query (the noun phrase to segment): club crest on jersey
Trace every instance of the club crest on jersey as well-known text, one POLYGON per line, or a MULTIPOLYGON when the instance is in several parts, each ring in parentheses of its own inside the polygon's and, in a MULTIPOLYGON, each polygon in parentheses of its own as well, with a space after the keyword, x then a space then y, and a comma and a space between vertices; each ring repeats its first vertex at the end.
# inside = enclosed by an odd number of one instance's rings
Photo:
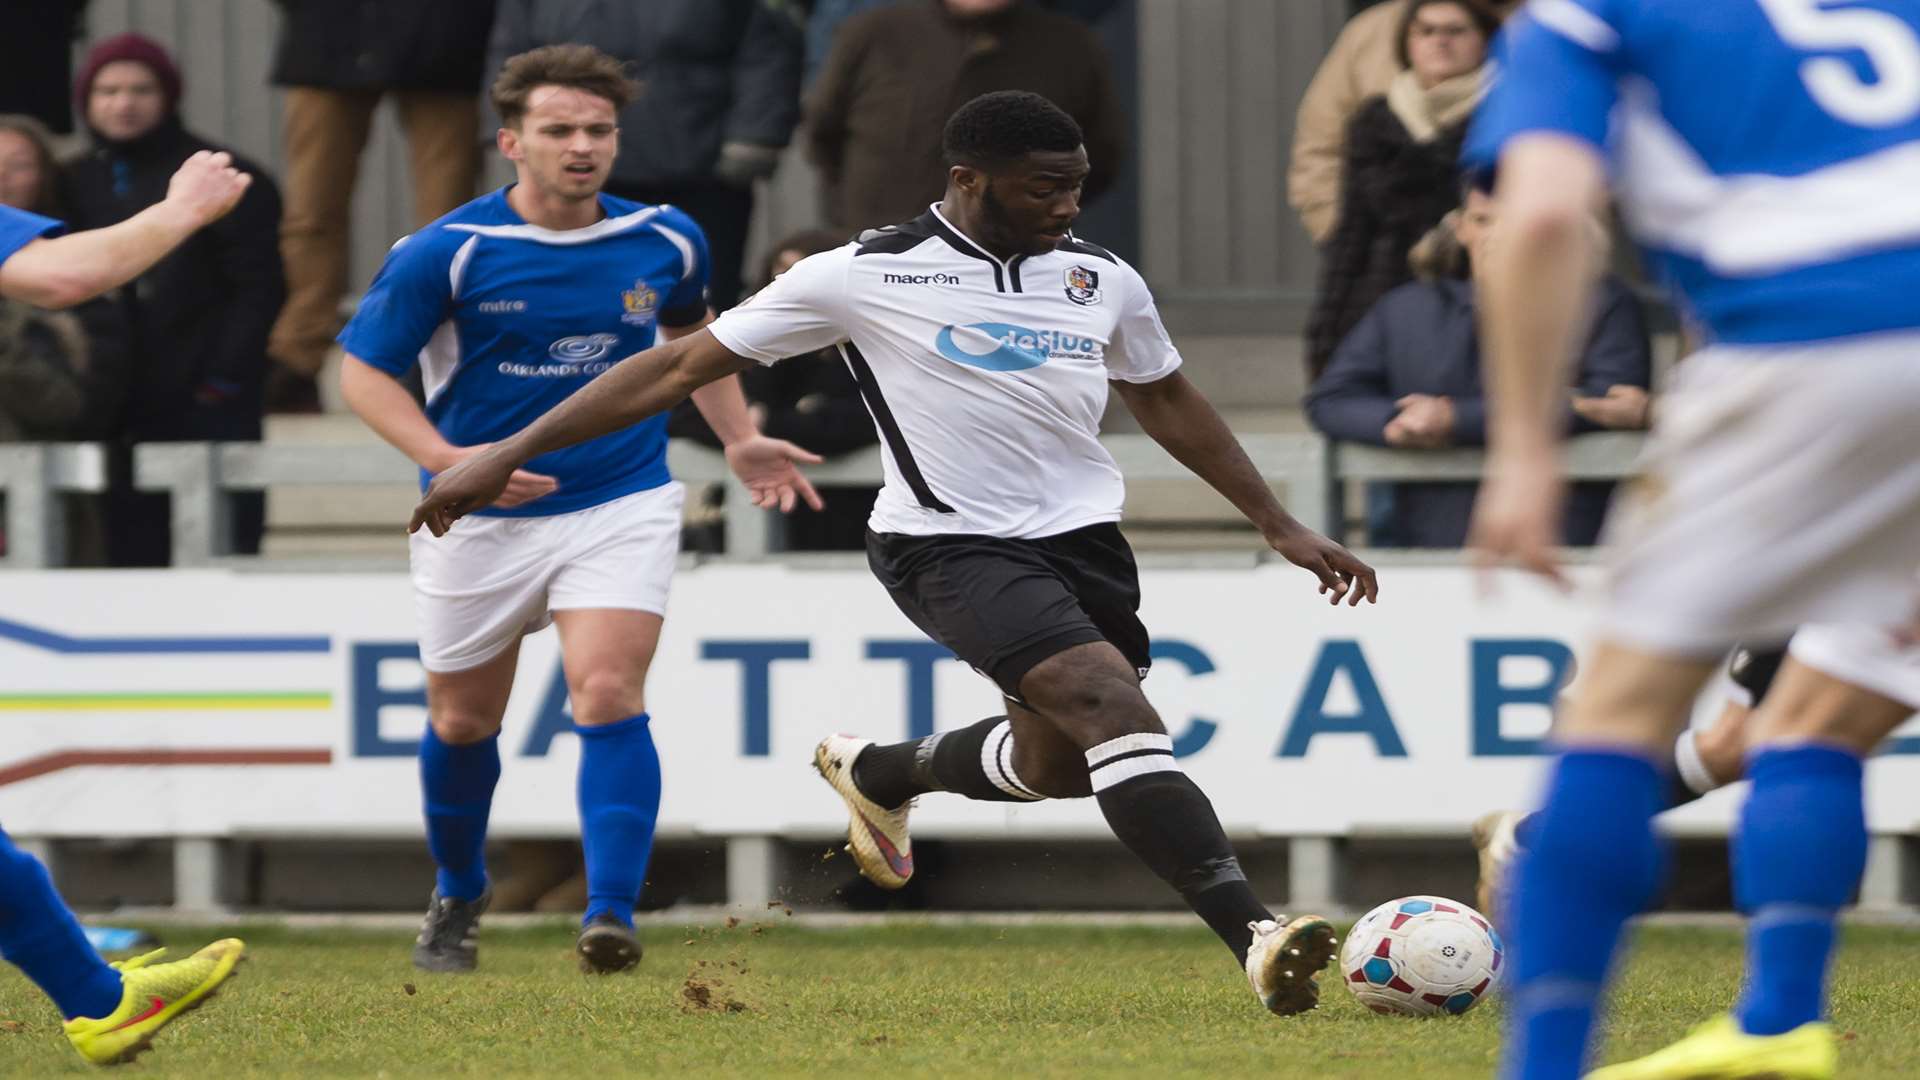
POLYGON ((1099 276, 1096 271, 1079 265, 1075 265, 1065 270, 1065 294, 1070 301, 1085 306, 1097 305, 1101 302, 1102 293, 1099 287, 1099 276))
POLYGON ((623 322, 633 325, 644 325, 654 321, 659 303, 658 293, 643 280, 637 280, 633 288, 622 292, 622 300, 624 312, 621 318, 623 322))

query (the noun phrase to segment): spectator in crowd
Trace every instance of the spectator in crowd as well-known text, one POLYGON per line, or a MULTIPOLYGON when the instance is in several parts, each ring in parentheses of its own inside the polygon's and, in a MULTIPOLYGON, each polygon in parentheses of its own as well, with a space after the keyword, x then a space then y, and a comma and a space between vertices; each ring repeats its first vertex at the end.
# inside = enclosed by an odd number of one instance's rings
POLYGON ((54 134, 67 135, 73 131, 70 96, 73 45, 80 35, 81 20, 89 0, 36 0, 5 5, 5 32, 0 34, 0 114, 22 114, 35 118, 54 134))
MULTIPOLYGON (((833 41, 842 23, 853 15, 875 8, 901 2, 901 0, 814 0, 807 20, 804 86, 810 89, 829 55, 833 41)), ((1037 0, 1045 7, 1071 15, 1090 23, 1098 22, 1119 0, 1037 0)))
MULTIPOLYGON (((262 432, 261 398, 268 334, 287 294, 277 240, 282 209, 276 187, 261 169, 237 157, 234 164, 253 179, 235 211, 198 234, 120 291, 131 354, 124 403, 109 428, 120 443, 109 500, 109 559, 117 566, 167 565, 170 554, 167 498, 132 490, 128 448, 135 442, 258 440, 262 432)), ((173 172, 197 151, 224 149, 185 129, 178 112, 182 86, 179 71, 162 46, 135 33, 103 40, 87 52, 76 80, 76 100, 93 145, 68 168, 61 198, 75 229, 95 229, 118 223, 165 199, 173 172)), ((265 503, 257 493, 233 499, 231 547, 239 553, 257 552, 265 503)))
MULTIPOLYGON (((864 402, 843 358, 832 348, 770 366, 757 366, 741 374, 743 390, 761 432, 798 443, 829 459, 878 443, 878 436, 864 402)), ((783 517, 784 546, 793 550, 865 550, 866 523, 879 485, 852 487, 817 487, 825 505, 819 512, 783 517)), ((806 230, 790 235, 773 246, 763 264, 756 288, 763 288, 805 257, 843 246, 847 239, 836 231, 806 230)), ((669 427, 671 436, 693 439, 718 450, 721 443, 690 402, 676 408, 669 427)), ((725 550, 718 536, 693 535, 688 546, 693 550, 725 550)), ((706 515, 718 526, 717 492, 709 515, 694 514, 697 523, 706 515)))
MULTIPOLYGON (((1400 39, 1396 35, 1413 0, 1388 0, 1363 10, 1346 24, 1308 86, 1297 113, 1288 174, 1288 197, 1314 243, 1323 245, 1331 237, 1339 213, 1342 159, 1348 124, 1366 101, 1384 93, 1404 66, 1398 57, 1400 39)), ((1517 9, 1523 0, 1485 0, 1488 6, 1504 16, 1517 9)))
POLYGON ((280 239, 291 294, 272 335, 267 407, 274 412, 319 411, 317 376, 342 325, 339 308, 348 288, 350 215, 360 163, 376 107, 383 98, 392 98, 407 141, 415 228, 422 226, 473 198, 481 161, 479 100, 494 0, 275 0, 283 14, 271 81, 284 89, 287 206, 280 239))
POLYGON ((716 311, 732 306, 740 296, 748 228, 754 205, 754 183, 772 173, 797 124, 803 45, 801 15, 787 4, 758 0, 650 0, 646 3, 607 4, 594 0, 500 0, 487 70, 498 72, 507 58, 545 44, 588 43, 627 63, 641 86, 641 96, 620 113, 620 144, 606 192, 643 203, 670 204, 690 215, 707 235, 711 262, 709 297, 716 311))
MULTIPOLYGON (((1477 190, 1467 192, 1465 204, 1423 241, 1416 256, 1423 279, 1396 289, 1379 302, 1340 345, 1330 366, 1305 400, 1309 419, 1322 433, 1339 440, 1412 449, 1486 445, 1486 419, 1476 321, 1473 278, 1497 224, 1493 199, 1477 190)), ((1569 432, 1644 428, 1648 417, 1651 362, 1647 328, 1637 300, 1619 279, 1604 275, 1596 285, 1595 320, 1569 395, 1566 422, 1569 432)), ((1395 484, 1390 535, 1407 547, 1459 547, 1465 540, 1477 483, 1438 482, 1395 484)), ((1612 484, 1584 483, 1572 487, 1563 535, 1567 544, 1592 545, 1598 538, 1612 484)))
POLYGON ((1324 251, 1319 286, 1306 329, 1309 377, 1317 380, 1336 347, 1359 320, 1387 292, 1410 279, 1407 253, 1458 201, 1457 164, 1469 119, 1486 90, 1485 58, 1499 18, 1477 0, 1415 0, 1407 5, 1398 24, 1396 59, 1402 68, 1385 93, 1366 101, 1348 125, 1342 171, 1342 194, 1337 225, 1324 251))
POLYGON ((1075 119, 1084 132, 1091 173, 1084 188, 1083 205, 1111 184, 1125 154, 1124 120, 1104 48, 1087 24, 1023 0, 915 0, 860 13, 843 24, 807 104, 809 151, 825 185, 827 218, 844 233, 910 220, 940 198, 948 182, 939 142, 946 120, 958 106, 986 92, 1011 88, 1045 95, 1075 119))
MULTIPOLYGON (((116 413, 124 392, 127 360, 124 321, 113 301, 95 298, 63 311, 46 310, 19 300, 0 299, 0 441, 76 441, 102 437, 106 417, 116 413)), ((57 195, 60 171, 52 150, 51 133, 37 120, 27 115, 0 115, 0 205, 55 218, 64 217, 57 195)))

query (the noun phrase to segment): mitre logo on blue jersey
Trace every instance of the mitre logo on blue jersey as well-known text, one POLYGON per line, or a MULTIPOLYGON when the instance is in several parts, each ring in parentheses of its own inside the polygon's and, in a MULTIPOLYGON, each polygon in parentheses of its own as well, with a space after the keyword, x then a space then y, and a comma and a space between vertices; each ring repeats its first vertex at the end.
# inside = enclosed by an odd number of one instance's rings
POLYGON ((935 348, 943 356, 957 363, 991 371, 1018 371, 1038 367, 1053 359, 1098 359, 1103 346, 1095 339, 1055 330, 1040 330, 1004 323, 977 323, 963 326, 946 325, 936 335, 935 348))

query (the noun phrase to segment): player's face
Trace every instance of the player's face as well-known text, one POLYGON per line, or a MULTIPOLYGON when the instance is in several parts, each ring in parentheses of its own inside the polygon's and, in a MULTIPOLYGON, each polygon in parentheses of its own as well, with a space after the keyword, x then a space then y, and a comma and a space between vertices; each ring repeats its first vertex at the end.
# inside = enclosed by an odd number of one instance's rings
POLYGON ((1411 68, 1422 84, 1429 87, 1474 70, 1484 61, 1488 42, 1465 7, 1452 3, 1430 3, 1417 10, 1408 28, 1407 50, 1411 68))
POLYGON ((101 67, 89 90, 86 110, 88 124, 103 137, 116 141, 126 141, 138 138, 158 126, 165 114, 165 98, 158 78, 149 67, 137 61, 122 60, 111 62, 101 67))
POLYGON ((570 87, 540 86, 528 95, 528 108, 518 128, 502 128, 500 142, 502 153, 516 164, 520 182, 530 184, 546 196, 572 201, 594 199, 605 183, 617 151, 618 129, 614 104, 604 98, 570 87))
POLYGON ((1089 171, 1084 147, 1068 152, 1034 152, 1022 162, 998 173, 982 175, 980 219, 990 247, 1007 252, 1037 255, 1053 249, 1063 239, 1078 214, 1082 187, 1089 171))
POLYGON ((17 131, 0 129, 0 204, 18 209, 33 209, 37 206, 46 177, 38 147, 29 137, 17 131))

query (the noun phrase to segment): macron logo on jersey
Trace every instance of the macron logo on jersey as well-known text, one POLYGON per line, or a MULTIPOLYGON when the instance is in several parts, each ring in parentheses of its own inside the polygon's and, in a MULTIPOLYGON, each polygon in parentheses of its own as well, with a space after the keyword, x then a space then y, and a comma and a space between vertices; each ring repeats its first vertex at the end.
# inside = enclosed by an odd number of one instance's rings
POLYGON ((1097 340, 1058 331, 1036 330, 1011 324, 988 322, 962 326, 946 325, 937 333, 935 347, 942 356, 957 363, 990 371, 1015 371, 1036 368, 1055 358, 1093 359, 1099 357, 1101 346, 1097 340))

